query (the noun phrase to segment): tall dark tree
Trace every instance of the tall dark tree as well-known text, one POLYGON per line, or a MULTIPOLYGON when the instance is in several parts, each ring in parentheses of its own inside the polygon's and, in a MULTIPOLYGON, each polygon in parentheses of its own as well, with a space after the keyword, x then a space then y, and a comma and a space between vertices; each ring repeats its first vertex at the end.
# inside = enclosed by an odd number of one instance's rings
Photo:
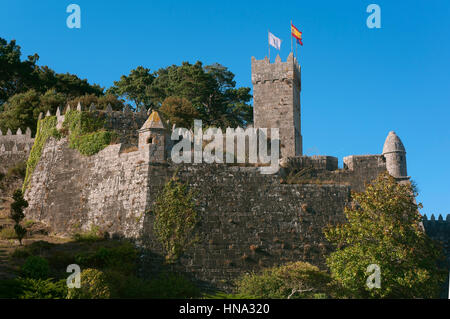
POLYGON ((54 115, 58 106, 64 105, 66 98, 64 95, 53 90, 48 91, 42 95, 33 89, 22 93, 16 94, 9 99, 4 105, 4 111, 0 113, 0 129, 4 132, 10 129, 14 132, 19 128, 21 128, 23 132, 29 126, 33 134, 36 132, 37 120, 40 112, 46 113, 48 110, 54 115))
MULTIPOLYGON (((36 123, 39 113, 49 110, 54 114, 58 106, 64 106, 67 101, 87 94, 97 96, 103 96, 103 88, 95 84, 91 86, 86 79, 81 79, 74 75, 68 73, 64 74, 58 74, 46 66, 40 67, 36 64, 39 58, 37 54, 29 56, 27 60, 22 61, 20 48, 13 39, 8 43, 5 39, 0 38, 0 128, 5 132, 8 128, 15 132, 19 127, 23 129, 29 127, 34 131, 36 127, 36 123)), ((114 99, 108 98, 113 102, 114 99)))
POLYGON ((206 126, 228 127, 244 126, 248 123, 252 122, 252 109, 249 103, 251 99, 250 88, 236 88, 236 84, 234 80, 234 74, 224 67, 219 64, 204 67, 201 62, 191 64, 187 62, 183 62, 181 66, 174 65, 161 69, 156 72, 156 77, 150 89, 150 95, 152 99, 157 105, 161 105, 166 98, 172 96, 182 97, 190 101, 197 110, 200 116, 206 126))
POLYGON ((11 205, 11 211, 10 216, 11 218, 15 223, 14 229, 21 245, 22 245, 22 240, 26 233, 26 229, 22 226, 21 227, 20 223, 23 219, 25 216, 23 212, 24 208, 28 207, 28 203, 23 197, 23 195, 22 190, 19 189, 14 192, 13 197, 14 201, 11 205))
POLYGON ((148 93, 153 82, 154 76, 149 69, 140 66, 133 70, 132 69, 128 76, 123 75, 119 81, 115 81, 114 84, 107 92, 134 102, 136 109, 139 110, 144 107, 148 109, 153 107, 154 105, 151 97, 148 93))
POLYGON ((37 54, 28 57, 26 61, 21 61, 21 48, 16 43, 14 39, 8 43, 5 39, 0 38, 0 111, 2 110, 2 106, 9 98, 15 94, 23 92, 31 88, 37 79, 36 64, 39 57, 37 54))

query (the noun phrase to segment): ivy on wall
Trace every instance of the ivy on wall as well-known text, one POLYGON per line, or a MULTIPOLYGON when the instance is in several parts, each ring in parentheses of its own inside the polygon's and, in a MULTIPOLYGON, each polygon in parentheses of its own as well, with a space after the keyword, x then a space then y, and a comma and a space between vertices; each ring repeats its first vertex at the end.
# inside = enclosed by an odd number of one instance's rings
POLYGON ((43 119, 39 120, 37 126, 37 131, 34 144, 30 152, 26 167, 26 173, 22 190, 24 192, 28 185, 32 174, 35 168, 41 157, 42 152, 43 148, 49 137, 54 137, 60 139, 61 135, 56 128, 57 120, 56 116, 48 116, 43 119))
POLYGON ((156 200, 156 205, 154 211, 155 216, 154 227, 155 232, 158 238, 161 243, 166 254, 166 261, 170 263, 175 262, 188 246, 192 245, 197 239, 194 232, 196 226, 199 220, 195 207, 192 190, 188 190, 188 185, 179 181, 174 176, 164 187, 161 193, 156 200))
POLYGON ((27 161, 26 174, 22 190, 24 191, 28 186, 31 176, 42 155, 42 151, 49 137, 53 137, 59 139, 63 136, 68 136, 69 143, 69 147, 77 150, 82 154, 88 156, 94 155, 115 141, 117 137, 117 133, 105 130, 105 117, 101 114, 94 114, 90 112, 83 112, 73 110, 66 112, 62 130, 58 131, 56 127, 57 123, 57 116, 48 116, 38 121, 37 131, 34 144, 31 150, 29 157, 27 161))
POLYGON ((63 125, 63 132, 70 132, 69 137, 69 147, 76 149, 82 154, 88 156, 94 155, 112 143, 116 139, 117 135, 115 132, 108 131, 104 129, 105 125, 105 118, 99 114, 94 115, 90 112, 81 112, 73 110, 66 113, 63 125))

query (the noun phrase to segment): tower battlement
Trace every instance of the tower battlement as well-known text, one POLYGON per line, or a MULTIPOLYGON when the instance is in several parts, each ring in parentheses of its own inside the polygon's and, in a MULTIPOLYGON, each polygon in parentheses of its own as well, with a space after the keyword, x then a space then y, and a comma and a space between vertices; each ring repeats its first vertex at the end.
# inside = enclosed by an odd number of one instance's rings
POLYGON ((282 62, 278 54, 274 63, 270 63, 269 59, 267 58, 260 60, 256 60, 256 58, 252 57, 251 65, 252 71, 252 84, 254 85, 259 83, 263 83, 267 81, 290 81, 294 80, 294 83, 298 86, 300 91, 301 81, 301 69, 296 58, 291 53, 288 57, 286 62, 282 62))

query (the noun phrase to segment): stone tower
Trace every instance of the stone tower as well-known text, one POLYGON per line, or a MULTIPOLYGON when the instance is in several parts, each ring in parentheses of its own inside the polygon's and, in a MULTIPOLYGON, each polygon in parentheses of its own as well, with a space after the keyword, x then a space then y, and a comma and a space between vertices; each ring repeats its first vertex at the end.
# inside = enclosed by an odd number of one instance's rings
POLYGON ((254 106, 254 128, 279 128, 281 151, 281 157, 301 156, 302 152, 301 117, 300 110, 301 74, 300 67, 297 62, 292 53, 290 53, 286 62, 282 62, 278 54, 275 61, 272 65, 267 57, 262 60, 256 60, 253 56, 251 62, 254 106))
POLYGON ((410 179, 407 175, 406 157, 406 153, 404 145, 394 131, 390 131, 385 141, 382 153, 386 160, 386 167, 389 174, 396 178, 401 179, 410 179))
POLYGON ((149 163, 154 162, 164 162, 167 158, 167 149, 169 141, 170 141, 167 130, 160 115, 157 111, 153 111, 147 120, 139 131, 139 139, 138 144, 139 150, 144 153, 144 160, 148 161, 149 163))

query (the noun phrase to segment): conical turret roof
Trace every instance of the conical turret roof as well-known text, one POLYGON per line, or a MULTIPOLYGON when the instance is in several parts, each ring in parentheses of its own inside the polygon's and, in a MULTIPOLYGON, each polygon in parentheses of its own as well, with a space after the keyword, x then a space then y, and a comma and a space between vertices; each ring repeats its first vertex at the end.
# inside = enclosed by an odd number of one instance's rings
POLYGON ((160 115, 157 111, 153 110, 149 117, 142 127, 141 129, 165 129, 165 128, 164 124, 160 115))
POLYGON ((406 152, 405 148, 402 142, 399 137, 398 137, 394 131, 390 131, 385 141, 383 149, 383 154, 394 152, 406 152))

